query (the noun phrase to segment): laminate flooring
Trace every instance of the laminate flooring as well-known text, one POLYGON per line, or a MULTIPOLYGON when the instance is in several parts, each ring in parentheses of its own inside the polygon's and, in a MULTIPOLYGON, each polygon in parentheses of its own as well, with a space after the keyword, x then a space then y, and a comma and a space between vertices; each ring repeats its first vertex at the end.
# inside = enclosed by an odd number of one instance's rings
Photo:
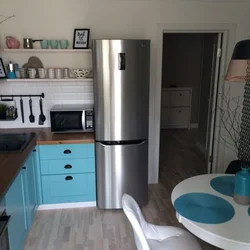
MULTIPOLYGON (((121 210, 100 210, 96 208, 75 208, 73 209, 66 209, 38 211, 26 242, 25 250, 124 250, 136 250, 134 241, 132 228, 121 210)), ((206 173, 205 163, 204 159, 195 146, 195 140, 193 140, 196 131, 178 130, 161 130, 160 171, 160 184, 149 185, 149 204, 142 209, 145 216, 146 220, 152 223, 162 225, 172 225, 181 227, 176 218, 174 210, 171 203, 171 192, 175 185, 184 179, 199 174, 206 173)), ((208 250, 217 249, 204 242, 200 241, 204 250, 208 250)))

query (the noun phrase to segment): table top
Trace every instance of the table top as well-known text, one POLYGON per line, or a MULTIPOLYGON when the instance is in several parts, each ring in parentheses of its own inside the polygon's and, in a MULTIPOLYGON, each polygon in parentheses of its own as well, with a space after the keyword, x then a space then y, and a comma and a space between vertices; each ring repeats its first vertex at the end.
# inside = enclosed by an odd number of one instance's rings
POLYGON ((234 217, 230 220, 224 223, 216 224, 207 224, 195 222, 185 218, 177 213, 177 217, 180 222, 191 232, 198 237, 207 242, 211 244, 220 248, 229 250, 232 249, 250 249, 250 217, 248 213, 249 206, 242 206, 235 203, 232 197, 224 195, 216 191, 211 187, 210 183, 213 178, 220 176, 230 176, 223 174, 208 174, 206 175, 201 175, 189 178, 179 183, 174 189, 171 196, 172 204, 174 204, 175 200, 181 196, 185 194, 197 192, 202 193, 206 193, 210 194, 215 195, 229 202, 233 207, 235 211, 234 217))

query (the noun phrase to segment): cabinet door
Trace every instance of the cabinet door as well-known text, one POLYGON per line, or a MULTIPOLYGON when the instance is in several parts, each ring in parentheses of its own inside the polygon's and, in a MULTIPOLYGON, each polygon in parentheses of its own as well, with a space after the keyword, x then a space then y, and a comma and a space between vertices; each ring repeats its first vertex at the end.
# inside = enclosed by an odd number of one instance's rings
POLYGON ((11 216, 11 219, 9 224, 8 227, 10 246, 10 250, 18 250, 23 249, 23 247, 27 232, 27 228, 26 217, 25 207, 24 184, 24 176, 22 171, 21 171, 12 184, 7 193, 5 196, 6 204, 6 209, 7 213, 11 216))
POLYGON ((35 158, 35 154, 36 153, 32 152, 27 160, 24 165, 25 189, 26 212, 26 213, 28 229, 31 226, 36 209, 37 203, 36 184, 35 165, 36 160, 35 158))
POLYGON ((172 91, 171 94, 171 101, 170 106, 173 107, 179 107, 190 106, 190 100, 191 96, 190 91, 176 90, 177 91, 172 91))
POLYGON ((87 173, 83 174, 59 175, 54 175, 42 176, 43 196, 43 203, 46 204, 67 203, 74 202, 87 202, 96 200, 95 177, 95 173, 87 173))
POLYGON ((169 118, 169 125, 187 124, 189 122, 190 110, 189 108, 172 108, 170 109, 169 118))

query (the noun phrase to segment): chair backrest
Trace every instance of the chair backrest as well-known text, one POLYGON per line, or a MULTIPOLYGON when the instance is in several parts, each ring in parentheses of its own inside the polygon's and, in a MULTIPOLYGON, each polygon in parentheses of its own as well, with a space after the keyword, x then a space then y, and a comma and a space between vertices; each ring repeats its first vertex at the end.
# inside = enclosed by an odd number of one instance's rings
POLYGON ((133 229, 135 241, 138 250, 150 250, 150 249, 145 236, 142 228, 147 225, 147 224, 136 201, 129 195, 125 193, 122 197, 122 207, 124 212, 131 224, 133 229))

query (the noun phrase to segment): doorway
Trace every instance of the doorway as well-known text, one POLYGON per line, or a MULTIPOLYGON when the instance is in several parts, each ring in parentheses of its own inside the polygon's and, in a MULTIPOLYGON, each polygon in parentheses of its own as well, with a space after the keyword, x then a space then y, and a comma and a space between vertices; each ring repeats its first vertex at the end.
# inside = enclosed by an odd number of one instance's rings
POLYGON ((182 180, 195 175, 210 173, 213 150, 215 119, 215 110, 218 92, 221 58, 221 50, 223 39, 222 33, 167 33, 163 33, 162 66, 161 116, 160 147, 160 178, 162 182, 166 184, 171 178, 173 186, 182 180))

